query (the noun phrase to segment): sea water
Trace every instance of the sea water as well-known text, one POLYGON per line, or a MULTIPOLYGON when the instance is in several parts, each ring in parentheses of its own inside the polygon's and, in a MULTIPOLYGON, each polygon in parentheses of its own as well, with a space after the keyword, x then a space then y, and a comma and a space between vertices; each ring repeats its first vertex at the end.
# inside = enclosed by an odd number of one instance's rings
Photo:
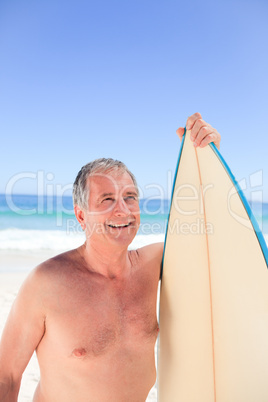
MULTIPOLYGON (((84 243, 85 236, 74 215, 72 199, 70 196, 59 197, 53 196, 17 195, 10 195, 0 194, 0 250, 18 251, 41 250, 53 250, 61 252, 67 250, 75 248, 84 243)), ((140 200, 141 224, 137 235, 130 247, 133 248, 164 240, 166 227, 167 225, 170 200, 150 197, 150 198, 140 200)), ((255 217, 267 241, 268 238, 268 203, 252 203, 251 207, 255 217)), ((197 232, 204 231, 204 222, 200 220, 193 229, 197 232)), ((176 230, 181 230, 178 225, 176 230)))

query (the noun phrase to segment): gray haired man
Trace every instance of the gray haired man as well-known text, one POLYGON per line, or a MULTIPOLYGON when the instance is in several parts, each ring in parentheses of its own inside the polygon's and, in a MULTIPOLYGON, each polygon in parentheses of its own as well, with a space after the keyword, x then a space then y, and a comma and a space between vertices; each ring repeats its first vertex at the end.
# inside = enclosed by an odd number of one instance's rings
MULTIPOLYGON (((34 396, 34 402, 144 402, 155 381, 154 347, 158 332, 156 313, 156 299, 163 249, 163 243, 154 244, 129 252, 128 247, 138 231, 140 220, 138 193, 136 180, 123 163, 112 159, 99 159, 84 166, 80 171, 74 184, 74 208, 76 216, 86 236, 86 241, 82 246, 46 261, 33 270, 24 283, 14 303, 5 327, 0 346, 0 402, 17 402, 22 374, 32 354, 36 350, 40 371, 40 380, 34 396)), ((220 135, 196 113, 187 120, 187 128, 191 130, 191 136, 195 146, 204 146, 213 140, 219 147, 220 135)), ((177 132, 181 138, 183 131, 181 127, 177 132)))

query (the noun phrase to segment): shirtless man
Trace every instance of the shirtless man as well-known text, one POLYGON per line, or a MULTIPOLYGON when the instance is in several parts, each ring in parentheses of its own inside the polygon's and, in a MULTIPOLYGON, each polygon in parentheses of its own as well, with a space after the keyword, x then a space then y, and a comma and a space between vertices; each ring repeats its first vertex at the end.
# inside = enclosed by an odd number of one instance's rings
MULTIPOLYGON (((144 402, 156 379, 154 348, 158 332, 156 313, 156 300, 163 248, 163 244, 153 244, 134 251, 128 251, 128 246, 136 235, 140 222, 138 194, 135 178, 121 162, 103 159, 92 162, 80 170, 74 185, 74 207, 76 216, 87 237, 83 246, 57 256, 43 263, 32 271, 24 283, 14 303, 2 336, 0 351, 0 402, 17 402, 22 374, 32 354, 36 350, 40 371, 40 380, 34 396, 34 402, 144 402)), ((192 129, 192 138, 197 146, 203 146, 212 141, 219 147, 220 136, 215 129, 203 121, 200 114, 195 114, 187 120, 187 128, 192 129)), ((182 138, 183 129, 179 128, 176 133, 182 138)))

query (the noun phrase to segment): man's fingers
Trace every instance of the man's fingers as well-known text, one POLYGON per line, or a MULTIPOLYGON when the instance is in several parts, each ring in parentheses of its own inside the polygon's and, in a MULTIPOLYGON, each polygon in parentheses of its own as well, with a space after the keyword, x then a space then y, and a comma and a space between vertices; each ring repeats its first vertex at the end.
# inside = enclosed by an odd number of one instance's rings
POLYGON ((202 120, 198 120, 192 130, 190 135, 191 139, 197 147, 198 146, 199 146, 201 142, 205 137, 209 135, 213 132, 213 128, 211 126, 207 125, 207 123, 202 120))
POLYGON ((212 131, 212 127, 202 119, 196 119, 192 127, 191 132, 191 137, 192 141, 200 143, 204 136, 208 134, 212 131))
POLYGON ((196 113, 194 114, 189 117, 188 118, 186 124, 186 128, 187 130, 191 130, 193 127, 196 121, 196 120, 201 119, 202 119, 202 117, 200 113, 196 113))
POLYGON ((201 148, 205 147, 207 145, 211 142, 212 142, 216 141, 217 137, 217 136, 214 132, 210 133, 200 141, 199 146, 201 148))
POLYGON ((220 135, 214 128, 210 127, 203 127, 200 131, 195 140, 194 145, 195 147, 199 146, 201 148, 205 147, 207 145, 211 142, 215 142, 214 143, 219 150, 220 146, 220 141, 221 137, 220 135))

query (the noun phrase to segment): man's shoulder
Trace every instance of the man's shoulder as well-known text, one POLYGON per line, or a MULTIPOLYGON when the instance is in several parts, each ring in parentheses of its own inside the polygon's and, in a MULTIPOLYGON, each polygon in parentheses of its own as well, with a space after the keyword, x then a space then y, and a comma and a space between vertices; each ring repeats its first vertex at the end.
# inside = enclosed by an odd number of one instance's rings
POLYGON ((136 255, 138 259, 138 263, 137 265, 141 268, 141 272, 143 272, 143 274, 149 273, 149 275, 153 275, 153 276, 157 281, 159 280, 162 263, 162 260, 164 243, 155 243, 140 248, 136 250, 135 251, 136 255))
POLYGON ((162 242, 158 242, 160 243, 155 243, 141 247, 142 248, 137 249, 137 252, 141 258, 147 261, 156 260, 161 263, 163 254, 164 243, 162 242))
POLYGON ((29 280, 45 283, 43 282, 51 279, 55 279, 55 276, 61 276, 63 272, 66 272, 68 268, 75 264, 75 260, 76 250, 71 250, 57 255, 44 261, 34 268, 29 276, 29 280))

